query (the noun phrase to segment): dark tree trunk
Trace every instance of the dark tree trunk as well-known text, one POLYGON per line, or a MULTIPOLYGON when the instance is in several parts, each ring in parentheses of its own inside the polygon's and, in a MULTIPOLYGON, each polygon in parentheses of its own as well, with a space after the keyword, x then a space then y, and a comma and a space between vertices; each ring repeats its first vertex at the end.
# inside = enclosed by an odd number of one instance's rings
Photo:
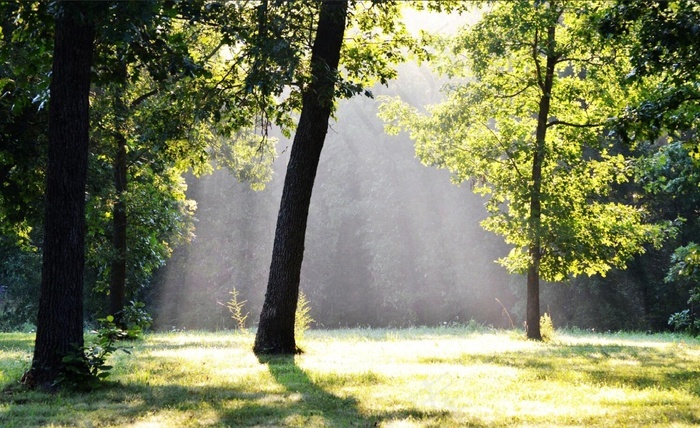
MULTIPOLYGON (((127 144, 123 127, 128 112, 124 100, 124 89, 126 84, 128 71, 125 63, 120 63, 116 72, 117 80, 112 95, 115 114, 115 130, 114 139, 116 146, 113 168, 113 174, 116 198, 113 210, 113 246, 114 254, 111 262, 109 296, 109 312, 115 319, 117 326, 125 328, 122 319, 126 289, 127 224, 126 203, 125 199, 127 187, 127 144)), ((120 50, 119 56, 125 56, 125 52, 120 50)))
POLYGON ((313 80, 304 91, 302 109, 288 164, 278 218, 267 290, 261 314, 253 352, 259 354, 293 354, 298 352, 294 336, 294 322, 299 290, 300 274, 303 256, 308 213, 313 186, 334 100, 335 76, 338 66, 347 12, 347 2, 327 0, 322 3, 316 36, 312 50, 311 67, 313 80))
POLYGON ((111 264, 109 297, 109 312, 115 319, 117 325, 124 328, 123 313, 126 290, 126 266, 127 244, 127 221, 126 204, 124 199, 127 188, 127 157, 126 140, 122 134, 118 134, 116 138, 117 148, 114 164, 114 181, 116 193, 116 199, 113 212, 113 245, 115 253, 111 264))
MULTIPOLYGON (((555 41, 555 26, 553 25, 548 28, 546 47, 547 55, 546 66, 544 76, 539 72, 539 83, 542 94, 539 105, 538 119, 532 169, 532 187, 530 203, 530 213, 529 226, 531 235, 529 249, 530 263, 528 267, 527 282, 527 307, 526 311, 527 337, 531 339, 541 340, 540 323, 540 312, 539 291, 540 279, 539 272, 542 253, 541 236, 541 201, 542 169, 546 153, 545 142, 555 68, 557 60, 554 53, 555 41)), ((537 43, 535 43, 533 54, 537 62, 537 43)))
POLYGON ((62 357, 74 350, 74 346, 83 347, 83 289, 85 222, 85 193, 89 132, 89 104, 90 72, 95 28, 78 11, 82 4, 61 4, 63 9, 56 18, 55 39, 49 109, 49 141, 42 278, 35 347, 31 370, 24 379, 29 385, 51 387, 60 373, 62 357))

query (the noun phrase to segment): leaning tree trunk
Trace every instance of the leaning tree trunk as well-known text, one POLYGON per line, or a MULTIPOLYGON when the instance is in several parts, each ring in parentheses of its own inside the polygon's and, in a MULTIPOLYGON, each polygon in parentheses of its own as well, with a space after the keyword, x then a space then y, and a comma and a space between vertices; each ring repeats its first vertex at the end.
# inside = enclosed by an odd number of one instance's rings
MULTIPOLYGON (((530 213, 529 226, 531 235, 529 249, 530 262, 528 267, 527 282, 527 307, 526 312, 527 334, 528 339, 541 340, 539 291, 540 279, 539 271, 542 253, 541 236, 541 203, 542 169, 546 153, 545 142, 555 68, 557 60, 554 53, 555 33, 555 26, 551 25, 548 29, 546 52, 548 52, 544 76, 539 76, 539 83, 542 94, 539 105, 536 139, 533 156, 532 179, 532 189, 530 203, 530 213)), ((536 44, 532 54, 536 62, 538 54, 536 44)))
POLYGON ((293 354, 298 352, 294 336, 294 325, 309 206, 318 164, 325 139, 333 103, 336 76, 345 27, 348 2, 328 0, 322 3, 316 36, 312 50, 311 65, 312 81, 304 91, 302 109, 288 164, 278 218, 267 290, 255 341, 254 350, 255 354, 293 354))
POLYGON ((85 222, 85 190, 87 170, 89 130, 89 102, 90 75, 95 29, 79 12, 82 4, 63 4, 56 19, 52 75, 50 87, 49 122, 49 140, 42 277, 35 347, 31 368, 24 380, 32 386, 52 387, 61 370, 61 359, 83 345, 83 290, 85 222))

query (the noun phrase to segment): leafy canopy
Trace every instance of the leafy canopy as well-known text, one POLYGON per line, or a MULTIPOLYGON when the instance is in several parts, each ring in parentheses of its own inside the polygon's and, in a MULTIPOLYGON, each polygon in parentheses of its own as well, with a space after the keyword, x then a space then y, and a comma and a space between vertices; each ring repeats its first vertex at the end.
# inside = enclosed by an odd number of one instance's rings
POLYGON ((423 163, 452 171, 454 183, 470 181, 475 192, 489 196, 487 207, 490 216, 481 223, 484 228, 502 235, 513 247, 509 255, 499 261, 512 273, 525 273, 530 263, 528 248, 534 242, 540 242, 540 273, 545 280, 561 280, 570 275, 604 274, 613 267, 623 267, 629 258, 643 250, 643 243, 660 238, 660 229, 644 223, 644 212, 637 207, 614 201, 611 197, 612 189, 631 180, 629 162, 613 149, 612 141, 606 138, 606 123, 621 112, 629 95, 620 84, 625 63, 618 53, 622 47, 607 43, 591 30, 591 22, 598 12, 598 4, 590 2, 548 2, 514 1, 493 3, 480 22, 449 39, 432 36, 433 45, 442 53, 435 62, 436 70, 453 78, 444 88, 445 102, 427 107, 424 112, 399 100, 386 100, 380 111, 389 133, 407 130, 414 141, 417 155, 423 163), (533 158, 537 149, 538 115, 545 97, 550 102, 543 148, 541 192, 541 217, 539 223, 531 222, 530 202, 533 194, 533 158), (553 73, 552 90, 547 93, 544 86, 548 65, 553 73))

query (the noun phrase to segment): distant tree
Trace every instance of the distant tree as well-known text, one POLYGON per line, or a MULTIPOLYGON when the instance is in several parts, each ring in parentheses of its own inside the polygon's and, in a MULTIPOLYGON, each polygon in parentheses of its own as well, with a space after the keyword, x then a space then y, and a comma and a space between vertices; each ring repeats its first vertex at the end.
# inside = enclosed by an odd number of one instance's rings
POLYGON ((89 131, 89 96, 93 47, 95 36, 94 15, 102 6, 83 2, 60 2, 56 4, 54 48, 49 107, 49 140, 42 276, 36 339, 32 365, 25 378, 28 384, 51 388, 60 374, 63 357, 83 346, 83 277, 85 261, 85 189, 87 170, 89 131))
MULTIPOLYGON (((51 52, 52 40, 46 35, 53 26, 49 18, 42 22, 15 19, 17 12, 29 5, 18 2, 0 4, 0 97, 0 264, 0 286, 5 287, 0 312, 0 328, 7 329, 17 328, 25 323, 35 322, 38 303, 41 263, 41 243, 47 149, 48 108, 47 110, 48 79, 41 77, 48 75, 51 68, 51 52)), ((36 9, 43 10, 45 5, 41 3, 36 9)))
POLYGON ((604 133, 609 119, 621 113, 627 95, 619 85, 623 65, 617 57, 620 47, 609 44, 589 28, 598 4, 590 3, 512 1, 494 2, 478 24, 463 31, 451 41, 435 41, 447 53, 437 64, 438 70, 458 79, 446 86, 447 101, 428 108, 427 115, 401 102, 386 103, 381 109, 389 132, 407 129, 416 143, 416 153, 423 163, 451 170, 457 183, 470 179, 475 192, 490 196, 487 206, 490 216, 481 224, 484 228, 502 235, 513 248, 506 258, 499 260, 510 272, 527 274, 527 337, 539 340, 540 305, 539 300, 540 277, 553 282, 581 274, 603 274, 613 267, 624 267, 631 256, 644 251, 643 244, 653 239, 658 229, 644 223, 644 213, 636 207, 610 200, 611 187, 630 180, 630 173, 624 156, 613 153, 604 133))
MULTIPOLYGON (((96 216, 90 221, 97 248, 89 254, 97 256, 90 261, 109 277, 107 286, 102 286, 103 278, 98 278, 97 290, 107 292, 109 299, 108 313, 114 316, 117 326, 126 327, 122 320, 127 292, 127 278, 137 290, 150 274, 164 259, 168 251, 167 242, 188 234, 188 227, 171 215, 170 205, 183 204, 177 194, 182 191, 176 180, 170 180, 173 166, 180 172, 189 167, 199 170, 206 161, 203 155, 206 144, 202 139, 189 138, 195 121, 192 107, 186 108, 178 98, 193 95, 185 81, 203 73, 204 67, 191 58, 189 41, 172 16, 178 12, 172 4, 153 2, 124 3, 115 3, 110 17, 103 23, 97 50, 97 93, 94 100, 96 114, 93 126, 95 163, 111 171, 111 186, 100 183, 92 188, 91 200, 96 216), (149 212, 152 227, 148 232, 137 226, 140 219, 139 210, 155 197, 163 203, 163 209, 149 212), (137 186, 129 192, 128 185, 135 178, 141 178, 137 186), (98 235, 111 235, 111 245, 106 245, 98 235), (111 228, 98 220, 111 218, 111 228), (150 244, 145 246, 138 243, 144 239, 150 244), (108 215, 101 215, 104 209, 111 211, 108 215), (138 234, 133 233, 132 228, 140 229, 138 234), (172 233, 164 233, 163 229, 170 229, 172 233)), ((191 99, 189 105, 197 105, 191 99)))

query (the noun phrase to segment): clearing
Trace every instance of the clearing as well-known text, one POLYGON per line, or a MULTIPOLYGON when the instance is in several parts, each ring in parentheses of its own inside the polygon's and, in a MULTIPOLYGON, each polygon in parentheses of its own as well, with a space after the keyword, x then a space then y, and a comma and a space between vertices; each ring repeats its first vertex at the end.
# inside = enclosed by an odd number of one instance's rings
POLYGON ((140 427, 234 426, 359 427, 564 426, 700 426, 700 341, 683 335, 599 334, 560 331, 550 344, 523 340, 521 333, 457 327, 442 328, 317 330, 308 331, 301 345, 307 353, 291 358, 274 358, 260 362, 252 353, 253 334, 236 332, 188 332, 149 334, 144 341, 126 343, 132 347, 132 356, 119 352, 109 359, 115 368, 104 388, 90 393, 61 393, 53 395, 19 389, 14 385, 30 364, 33 334, 0 333, 0 422, 3 427, 125 426, 140 427))

